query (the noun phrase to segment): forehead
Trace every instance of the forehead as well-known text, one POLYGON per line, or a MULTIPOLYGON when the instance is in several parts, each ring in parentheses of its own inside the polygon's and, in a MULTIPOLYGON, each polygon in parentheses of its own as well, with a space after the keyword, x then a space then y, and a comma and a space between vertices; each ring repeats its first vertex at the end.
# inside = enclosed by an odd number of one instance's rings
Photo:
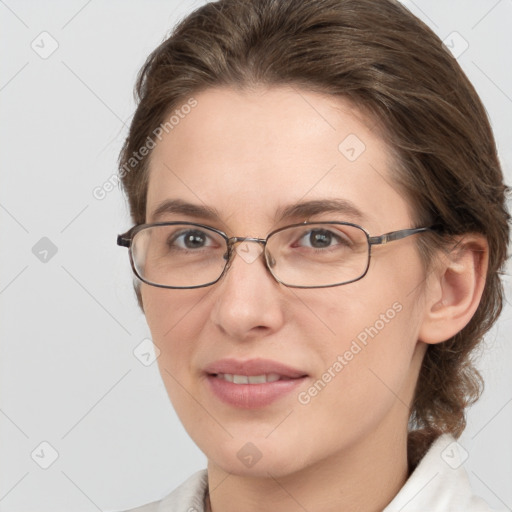
POLYGON ((390 172, 392 164, 388 149, 374 129, 374 123, 344 100, 292 87, 275 87, 243 91, 226 88, 209 89, 194 96, 196 103, 193 109, 184 109, 179 119, 157 144, 151 155, 146 221, 151 223, 153 214, 162 203, 171 199, 214 208, 225 219, 234 219, 241 224, 251 223, 255 228, 264 230, 275 226, 278 215, 291 205, 304 201, 320 201, 330 199, 340 199, 355 206, 368 222, 367 226, 376 228, 386 212, 407 219, 408 205, 393 182, 390 172))

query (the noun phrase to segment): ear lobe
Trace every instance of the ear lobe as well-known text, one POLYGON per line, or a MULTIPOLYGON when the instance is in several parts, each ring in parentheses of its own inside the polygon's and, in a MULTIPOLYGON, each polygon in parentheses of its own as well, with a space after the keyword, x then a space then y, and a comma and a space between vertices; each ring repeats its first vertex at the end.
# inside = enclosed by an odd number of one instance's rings
POLYGON ((449 253, 440 253, 435 269, 427 279, 425 307, 423 321, 419 333, 419 341, 430 344, 439 343, 449 339, 464 328, 469 323, 479 304, 484 289, 488 264, 488 243, 484 236, 479 234, 467 234, 457 238, 458 242, 449 253))

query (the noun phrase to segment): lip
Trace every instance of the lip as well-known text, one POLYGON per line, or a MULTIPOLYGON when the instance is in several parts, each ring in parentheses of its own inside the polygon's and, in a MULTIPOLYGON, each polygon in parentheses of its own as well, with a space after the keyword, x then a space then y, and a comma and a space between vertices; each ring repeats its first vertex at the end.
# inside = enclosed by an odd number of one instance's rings
POLYGON ((308 376, 306 372, 291 367, 279 362, 265 359, 254 359, 243 361, 232 359, 223 359, 207 365, 204 369, 210 391, 223 402, 235 407, 243 409, 251 409, 264 407, 287 395, 303 383, 308 376), (275 373, 287 379, 258 384, 236 384, 217 377, 218 373, 252 376, 275 373))
POLYGON ((251 376, 272 373, 276 373, 283 377, 293 379, 306 376, 307 372, 291 367, 279 362, 271 360, 258 358, 244 361, 228 358, 219 360, 208 365, 203 370, 209 374, 213 374, 224 373, 251 376))

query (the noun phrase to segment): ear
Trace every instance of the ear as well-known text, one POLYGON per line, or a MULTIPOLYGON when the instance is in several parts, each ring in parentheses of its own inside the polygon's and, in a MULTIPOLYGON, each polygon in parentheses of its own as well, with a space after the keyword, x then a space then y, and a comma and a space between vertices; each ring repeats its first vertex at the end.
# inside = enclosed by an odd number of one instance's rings
POLYGON ((447 252, 441 251, 438 256, 439 261, 434 263, 433 271, 427 276, 426 297, 423 322, 419 332, 419 341, 429 344, 439 343, 447 340, 459 332, 469 323, 479 304, 484 289, 487 271, 489 251, 486 238, 479 234, 466 234, 456 238, 456 243, 452 249, 447 252))

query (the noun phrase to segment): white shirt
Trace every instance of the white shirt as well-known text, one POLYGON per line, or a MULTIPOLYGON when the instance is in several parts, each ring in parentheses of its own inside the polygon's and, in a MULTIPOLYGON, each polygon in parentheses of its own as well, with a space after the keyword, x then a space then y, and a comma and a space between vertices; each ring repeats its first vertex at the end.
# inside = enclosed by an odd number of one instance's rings
MULTIPOLYGON (((449 434, 445 434, 436 439, 396 496, 382 512, 493 512, 491 508, 480 498, 473 494, 466 471, 462 465, 465 458, 453 436, 449 434)), ((203 469, 194 474, 167 496, 161 500, 124 512, 204 512, 204 500, 208 485, 207 470, 203 469)))

